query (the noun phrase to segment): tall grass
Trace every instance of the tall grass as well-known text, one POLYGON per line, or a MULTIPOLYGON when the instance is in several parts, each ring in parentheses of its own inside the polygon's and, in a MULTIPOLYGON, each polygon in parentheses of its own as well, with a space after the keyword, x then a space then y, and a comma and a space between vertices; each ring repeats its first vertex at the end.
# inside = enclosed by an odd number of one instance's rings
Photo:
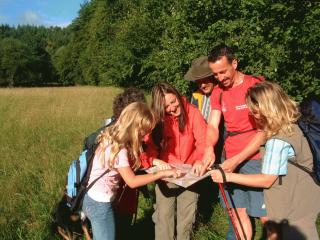
POLYGON ((102 125, 105 118, 112 115, 112 98, 122 90, 113 88, 76 87, 70 88, 44 88, 22 89, 0 89, 0 156, 1 170, 0 179, 1 192, 0 199, 0 219, 1 239, 53 239, 48 227, 51 220, 51 212, 57 200, 61 197, 67 169, 70 161, 78 155, 81 150, 84 137, 89 133, 102 125))
MULTIPOLYGON (((84 137, 101 126, 105 118, 111 116, 113 98, 123 90, 116 88, 76 87, 68 88, 43 88, 21 89, 0 89, 0 187, 0 239, 58 239, 50 230, 50 226, 52 218, 51 214, 57 201, 61 198, 67 170, 71 160, 78 156, 81 150, 84 137)), ((197 240, 212 239, 224 239, 228 224, 227 215, 217 202, 207 221, 198 221, 193 239, 197 240)), ((153 200, 141 196, 139 201, 138 218, 132 235, 133 239, 153 239, 153 224, 151 218, 153 210, 153 200)), ((259 239, 261 230, 258 223, 258 233, 255 239, 259 239)))

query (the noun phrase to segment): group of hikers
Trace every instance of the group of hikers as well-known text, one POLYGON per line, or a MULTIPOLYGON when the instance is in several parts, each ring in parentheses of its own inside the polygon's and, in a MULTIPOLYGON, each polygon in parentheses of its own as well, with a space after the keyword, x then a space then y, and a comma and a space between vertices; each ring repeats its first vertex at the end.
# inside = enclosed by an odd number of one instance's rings
MULTIPOLYGON (((184 174, 170 165, 179 163, 192 165, 192 174, 199 176, 210 170, 212 180, 217 183, 224 183, 227 202, 231 207, 234 225, 230 222, 226 239, 252 239, 253 235, 251 218, 260 218, 263 225, 268 227, 268 239, 319 239, 316 227, 316 221, 320 208, 320 188, 308 173, 289 163, 292 158, 300 159, 312 168, 312 155, 307 141, 296 123, 300 116, 298 105, 275 83, 267 81, 262 78, 244 74, 238 70, 238 62, 232 50, 226 46, 217 46, 207 55, 193 60, 189 69, 184 78, 197 84, 198 89, 192 96, 190 102, 171 85, 164 82, 158 83, 152 88, 151 107, 147 106, 143 93, 136 89, 130 88, 116 97, 113 106, 114 117, 89 140, 99 144, 96 149, 89 181, 91 183, 109 168, 110 171, 98 180, 85 195, 83 203, 83 212, 91 222, 93 238, 97 240, 119 239, 125 230, 122 226, 129 226, 137 203, 137 188, 155 181, 155 206, 152 218, 155 225, 155 240, 186 240, 191 238, 196 217, 199 194, 196 185, 184 188, 160 179, 171 177, 178 178, 184 174), (135 174, 139 168, 147 168, 157 166, 158 172, 147 174, 135 174), (221 170, 211 170, 216 163, 220 164, 221 170), (115 204, 119 191, 122 199, 119 204, 115 204), (120 217, 115 217, 114 211, 118 207, 120 217), (222 150, 223 139, 223 154, 219 154, 222 150)), ((226 202, 220 201, 224 207, 226 202)), ((207 192, 213 192, 208 187, 207 192)))

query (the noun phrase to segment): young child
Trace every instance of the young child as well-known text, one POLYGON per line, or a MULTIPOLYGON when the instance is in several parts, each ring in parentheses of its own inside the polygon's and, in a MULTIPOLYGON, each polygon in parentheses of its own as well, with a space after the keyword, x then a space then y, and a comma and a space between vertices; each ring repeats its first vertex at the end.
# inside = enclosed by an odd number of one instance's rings
POLYGON ((157 173, 136 176, 133 171, 140 166, 140 162, 141 142, 144 136, 152 131, 155 123, 154 116, 146 104, 137 102, 129 105, 123 110, 116 123, 105 129, 100 135, 98 139, 99 145, 95 153, 90 179, 88 185, 92 182, 108 169, 110 171, 97 181, 84 197, 83 210, 85 214, 91 222, 94 240, 111 240, 115 239, 115 224, 112 203, 116 196, 117 190, 121 177, 129 187, 134 188, 144 185, 164 177, 178 177, 181 172, 171 169, 158 171, 157 173))
MULTIPOLYGON (((264 188, 264 195, 268 220, 274 222, 273 226, 281 228, 278 232, 280 239, 319 239, 315 223, 320 210, 319 200, 320 196, 320 188, 316 184, 310 174, 295 165, 290 163, 289 160, 293 160, 309 170, 312 169, 313 162, 312 155, 307 140, 300 129, 296 124, 296 122, 300 116, 296 103, 289 98, 284 92, 279 85, 271 82, 263 82, 255 85, 248 90, 246 98, 247 104, 260 130, 265 132, 268 139, 265 146, 265 153, 263 160, 262 171, 258 174, 249 174, 225 173, 227 182, 231 182, 255 188, 264 188)), ((222 182, 222 177, 220 171, 216 170, 211 174, 214 182, 222 182)), ((270 224, 267 225, 270 231, 270 224)), ((275 228, 271 226, 271 230, 275 228)))

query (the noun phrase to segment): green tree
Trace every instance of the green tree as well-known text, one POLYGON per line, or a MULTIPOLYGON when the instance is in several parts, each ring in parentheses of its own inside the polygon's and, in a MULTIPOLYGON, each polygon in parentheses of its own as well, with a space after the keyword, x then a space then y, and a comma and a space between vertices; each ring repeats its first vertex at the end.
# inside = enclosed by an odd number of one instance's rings
POLYGON ((30 58, 31 52, 29 48, 24 44, 20 41, 12 38, 5 38, 0 41, 0 86, 7 86, 11 87, 16 86, 23 85, 24 81, 30 77, 30 73, 29 66, 31 65, 32 59, 30 58))

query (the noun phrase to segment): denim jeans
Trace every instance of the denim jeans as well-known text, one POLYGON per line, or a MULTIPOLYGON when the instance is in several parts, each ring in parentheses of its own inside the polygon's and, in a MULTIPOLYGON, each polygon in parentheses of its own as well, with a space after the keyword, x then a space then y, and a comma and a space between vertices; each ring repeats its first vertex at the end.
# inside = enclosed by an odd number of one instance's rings
POLYGON ((93 235, 93 239, 96 240, 115 240, 115 225, 114 214, 111 202, 98 202, 89 197, 87 193, 84 198, 83 205, 83 210, 86 216, 87 216, 91 223, 93 235))

